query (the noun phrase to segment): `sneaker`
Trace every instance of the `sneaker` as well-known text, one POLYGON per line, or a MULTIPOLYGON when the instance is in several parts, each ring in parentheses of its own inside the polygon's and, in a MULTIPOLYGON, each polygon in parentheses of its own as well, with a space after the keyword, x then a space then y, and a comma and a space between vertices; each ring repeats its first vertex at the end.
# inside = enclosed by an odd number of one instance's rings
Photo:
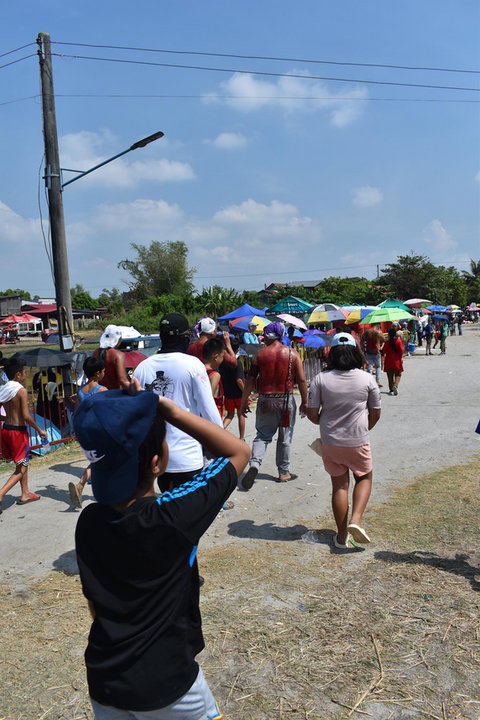
POLYGON ((395 386, 393 389, 393 393, 396 397, 398 394, 398 388, 395 386))
POLYGON ((254 482, 260 468, 251 465, 249 469, 241 480, 240 483, 241 488, 248 491, 252 488, 254 482))

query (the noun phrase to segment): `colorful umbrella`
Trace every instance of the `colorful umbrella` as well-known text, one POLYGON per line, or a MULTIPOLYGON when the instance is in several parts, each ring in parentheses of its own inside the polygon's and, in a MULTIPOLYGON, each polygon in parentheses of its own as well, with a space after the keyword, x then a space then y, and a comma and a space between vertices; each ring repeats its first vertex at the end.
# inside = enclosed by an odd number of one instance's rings
POLYGON ((257 325, 257 326, 254 332, 258 334, 262 333, 263 330, 271 321, 263 317, 255 315, 252 315, 244 317, 238 318, 230 321, 230 326, 236 329, 241 330, 248 331, 249 324, 253 323, 257 325))
POLYGON ((298 328, 305 329, 306 331, 307 327, 306 324, 300 319, 294 316, 287 313, 283 313, 276 316, 280 319, 298 328))
POLYGON ((448 305, 446 309, 451 312, 452 311, 456 311, 460 310, 460 306, 453 304, 449 305, 448 305))
POLYGON ((408 311, 406 311, 399 308, 389 307, 380 308, 379 307, 361 320, 359 324, 368 324, 386 322, 391 322, 403 320, 411 320, 414 316, 408 311))
POLYGON ((370 313, 377 308, 373 306, 367 306, 365 307, 358 307, 350 312, 347 316, 345 324, 351 324, 359 322, 366 316, 370 313))
POLYGON ((316 306, 313 310, 307 321, 309 323, 324 323, 329 322, 344 321, 348 313, 347 311, 331 303, 327 303, 316 306))
POLYGON ((410 312, 410 308, 398 299, 390 298, 384 301, 377 306, 380 308, 398 308, 402 310, 410 312))

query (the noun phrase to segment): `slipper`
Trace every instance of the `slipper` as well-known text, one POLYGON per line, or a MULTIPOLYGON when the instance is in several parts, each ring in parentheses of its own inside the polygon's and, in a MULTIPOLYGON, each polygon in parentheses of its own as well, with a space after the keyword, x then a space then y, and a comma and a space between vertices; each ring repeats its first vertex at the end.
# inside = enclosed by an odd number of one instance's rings
POLYGON ((30 497, 26 500, 22 500, 20 499, 16 501, 17 506, 18 505, 22 505, 39 500, 42 497, 39 495, 34 493, 30 493, 30 497))
POLYGON ((288 481, 294 480, 298 478, 298 475, 294 473, 292 473, 291 472, 290 477, 284 479, 278 478, 277 478, 276 482, 281 483, 290 482, 288 481))
POLYGON ((82 504, 82 500, 80 495, 76 487, 75 483, 69 481, 68 487, 71 501, 73 506, 81 510, 82 504))
POLYGON ((338 534, 334 534, 333 539, 334 547, 338 549, 350 549, 350 547, 348 543, 350 538, 350 537, 347 533, 347 538, 345 544, 340 543, 338 540, 338 534))
POLYGON ((252 487, 259 470, 256 466, 251 466, 247 472, 241 480, 240 483, 240 487, 245 490, 249 491, 252 487))
POLYGON ((347 531, 351 534, 353 539, 357 542, 363 544, 370 543, 370 539, 368 535, 364 529, 359 526, 355 524, 351 524, 347 525, 347 531))

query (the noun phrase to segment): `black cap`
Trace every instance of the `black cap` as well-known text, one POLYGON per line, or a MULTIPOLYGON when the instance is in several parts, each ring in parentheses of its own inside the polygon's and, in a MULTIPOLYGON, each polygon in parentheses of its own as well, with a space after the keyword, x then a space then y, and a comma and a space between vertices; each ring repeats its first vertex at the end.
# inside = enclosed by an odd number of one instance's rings
POLYGON ((162 317, 159 324, 159 332, 161 336, 174 336, 182 334, 188 331, 189 325, 187 318, 184 315, 176 313, 169 313, 162 317))

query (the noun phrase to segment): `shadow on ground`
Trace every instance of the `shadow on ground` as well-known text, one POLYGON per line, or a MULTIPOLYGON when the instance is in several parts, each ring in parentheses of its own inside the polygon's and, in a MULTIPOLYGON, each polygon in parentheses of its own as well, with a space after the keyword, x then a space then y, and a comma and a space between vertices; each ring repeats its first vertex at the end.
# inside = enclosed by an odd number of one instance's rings
POLYGON ((78 575, 79 571, 76 556, 76 550, 71 550, 64 553, 57 558, 53 563, 53 568, 58 572, 60 572, 68 576, 78 575))
POLYGON ((425 565, 463 577, 468 580, 473 590, 480 591, 480 582, 476 580, 475 576, 480 575, 480 568, 474 566, 467 561, 470 556, 465 554, 456 554, 454 558, 449 558, 436 555, 437 554, 421 551, 415 551, 403 554, 387 551, 380 551, 375 553, 374 557, 376 559, 392 563, 399 563, 425 565))
POLYGON ((294 541, 298 540, 307 532, 308 528, 303 525, 296 525, 288 527, 279 526, 272 523, 264 523, 260 525, 256 525, 254 521, 248 519, 237 521, 229 524, 228 529, 228 534, 241 538, 248 538, 279 541, 294 541))
POLYGON ((79 461, 78 460, 67 463, 61 463, 54 465, 52 465, 49 469, 56 472, 66 473, 78 478, 80 478, 84 472, 85 467, 76 467, 79 461))

